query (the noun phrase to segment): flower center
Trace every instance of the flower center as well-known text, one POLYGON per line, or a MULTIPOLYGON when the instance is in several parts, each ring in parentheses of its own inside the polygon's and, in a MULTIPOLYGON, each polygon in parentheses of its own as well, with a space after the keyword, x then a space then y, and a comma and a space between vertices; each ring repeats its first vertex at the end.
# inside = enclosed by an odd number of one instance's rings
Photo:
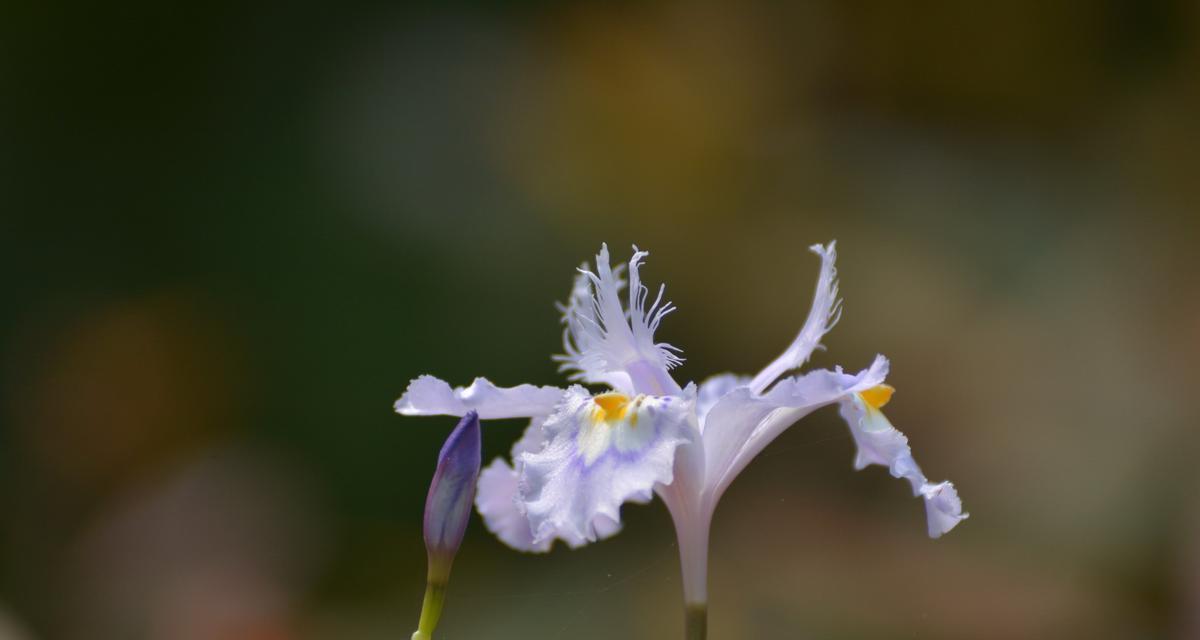
MULTIPOLYGON (((619 422, 624 419, 629 412, 631 402, 629 396, 616 392, 610 392, 594 396, 593 401, 596 407, 592 416, 593 423, 605 422, 610 424, 619 422)), ((637 414, 636 410, 630 418, 630 426, 636 426, 637 414)))
POLYGON ((644 394, 630 397, 618 392, 610 392, 594 396, 589 404, 583 405, 583 413, 580 417, 587 421, 579 427, 576 443, 586 465, 590 466, 607 451, 614 449, 621 453, 644 450, 653 440, 657 432, 652 415, 646 418, 650 420, 644 428, 638 428, 639 414, 646 410, 646 403, 654 402, 644 394))
POLYGON ((878 410, 887 404, 896 389, 884 383, 861 392, 858 394, 864 403, 873 409, 878 410))

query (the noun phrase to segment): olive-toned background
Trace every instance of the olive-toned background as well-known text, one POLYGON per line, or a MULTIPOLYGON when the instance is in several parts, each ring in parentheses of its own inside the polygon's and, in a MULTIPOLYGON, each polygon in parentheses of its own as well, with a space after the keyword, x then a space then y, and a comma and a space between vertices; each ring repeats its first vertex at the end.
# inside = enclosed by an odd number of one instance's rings
MULTIPOLYGON (((851 472, 852 441, 832 408, 787 431, 732 487, 716 516, 711 560, 712 638, 1192 638, 1200 636, 1199 358, 1200 10, 1194 2, 801 3, 390 3, 359 0, 340 3, 9 3, 0 8, 0 603, 0 639, 367 640, 409 637, 423 590, 422 504, 438 448, 454 419, 396 417, 390 403, 423 371, 463 384, 482 374, 501 384, 560 382, 549 356, 562 346, 554 302, 567 296, 573 268, 606 240, 623 259, 633 242, 653 252, 643 275, 679 305, 659 335, 686 350, 681 380, 759 368, 787 344, 806 314, 818 263, 805 247, 837 238, 846 314, 813 364, 861 369, 877 351, 891 356, 897 394, 888 411, 932 479, 954 479, 973 517, 941 541, 926 539, 921 504, 880 468, 851 472)), ((626 507, 623 534, 583 550, 528 557, 505 549, 474 519, 456 566, 441 638, 678 638, 681 594, 670 518, 656 505, 626 507)), ((512 420, 485 424, 485 458, 505 453, 523 425, 512 420)))

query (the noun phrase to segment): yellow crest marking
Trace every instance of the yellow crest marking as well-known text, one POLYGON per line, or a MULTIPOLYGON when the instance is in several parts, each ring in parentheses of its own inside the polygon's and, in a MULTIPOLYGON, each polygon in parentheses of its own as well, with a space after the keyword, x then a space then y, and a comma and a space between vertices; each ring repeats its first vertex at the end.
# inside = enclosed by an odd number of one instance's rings
POLYGON ((882 384, 860 392, 858 395, 868 406, 876 410, 880 409, 889 402, 895 390, 892 386, 886 384, 882 384))
POLYGON ((593 414, 593 423, 622 421, 628 411, 631 400, 623 394, 615 392, 599 394, 592 399, 597 408, 593 414))

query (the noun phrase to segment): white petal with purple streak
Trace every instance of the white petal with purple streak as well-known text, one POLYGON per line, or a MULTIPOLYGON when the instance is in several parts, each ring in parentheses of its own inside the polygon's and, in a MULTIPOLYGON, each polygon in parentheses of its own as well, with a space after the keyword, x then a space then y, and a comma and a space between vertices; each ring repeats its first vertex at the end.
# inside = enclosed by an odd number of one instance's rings
MULTIPOLYGON (((482 517, 487 528, 503 542, 516 550, 537 553, 549 551, 555 539, 561 540, 573 549, 588 543, 586 539, 568 532, 556 531, 542 540, 535 542, 529 520, 518 493, 520 456, 525 453, 540 451, 545 443, 545 433, 542 428, 543 418, 535 418, 512 448, 511 453, 516 469, 503 458, 497 458, 481 472, 476 497, 476 507, 482 517)), ((610 537, 620 531, 620 523, 599 515, 592 525, 599 539, 610 537)))
POLYGON ((580 386, 568 390, 558 411, 546 420, 543 429, 548 440, 542 451, 520 455, 520 498, 524 503, 536 543, 554 536, 592 541, 604 534, 604 520, 619 523, 619 507, 626 501, 645 502, 651 499, 655 485, 672 482, 676 448, 696 440, 698 433, 695 414, 695 388, 690 386, 683 396, 628 396, 614 392, 593 396, 580 386))

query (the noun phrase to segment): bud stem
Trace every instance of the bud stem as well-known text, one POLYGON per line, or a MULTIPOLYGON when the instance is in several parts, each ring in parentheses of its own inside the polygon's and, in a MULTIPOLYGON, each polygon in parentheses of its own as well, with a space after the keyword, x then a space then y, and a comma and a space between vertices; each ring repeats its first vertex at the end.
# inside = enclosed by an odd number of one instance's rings
POLYGON ((446 582, 428 582, 424 597, 418 630, 412 636, 412 640, 432 640, 433 634, 441 615, 446 593, 446 582))

